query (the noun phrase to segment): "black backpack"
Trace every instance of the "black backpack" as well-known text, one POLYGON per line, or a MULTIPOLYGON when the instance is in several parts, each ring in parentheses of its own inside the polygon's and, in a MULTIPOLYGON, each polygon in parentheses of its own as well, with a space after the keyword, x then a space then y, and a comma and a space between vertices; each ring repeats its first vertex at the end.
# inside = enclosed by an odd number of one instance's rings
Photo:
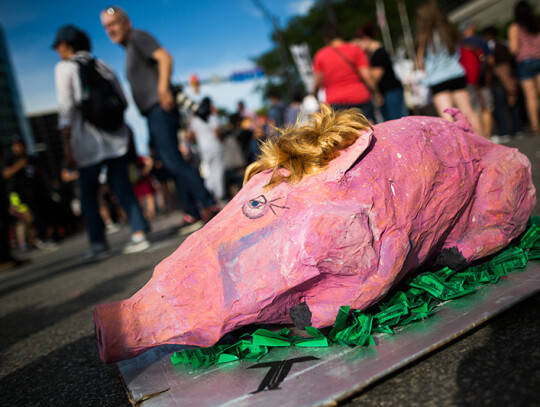
POLYGON ((116 91, 111 80, 103 77, 96 67, 95 59, 83 60, 76 59, 79 69, 82 88, 81 103, 80 107, 84 120, 105 131, 116 131, 124 122, 124 111, 126 107, 124 101, 116 91))

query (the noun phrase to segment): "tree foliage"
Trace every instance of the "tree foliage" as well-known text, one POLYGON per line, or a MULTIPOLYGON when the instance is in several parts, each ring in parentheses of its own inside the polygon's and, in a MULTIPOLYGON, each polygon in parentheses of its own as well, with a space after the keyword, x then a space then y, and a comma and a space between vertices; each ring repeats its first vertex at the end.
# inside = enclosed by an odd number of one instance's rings
MULTIPOLYGON (((323 27, 330 22, 326 0, 317 0, 305 15, 293 17, 282 31, 285 45, 289 54, 289 68, 283 67, 279 46, 275 33, 272 37, 275 45, 271 50, 258 56, 253 59, 255 63, 263 68, 269 78, 268 84, 262 90, 267 92, 269 88, 283 90, 282 94, 286 95, 283 72, 286 69, 294 75, 293 82, 295 86, 302 87, 301 82, 293 65, 293 60, 288 47, 295 44, 308 43, 312 58, 316 51, 324 46, 322 35, 323 27)), ((330 2, 345 40, 351 39, 357 29, 361 28, 367 21, 376 22, 376 2, 372 0, 339 0, 330 2)), ((396 0, 385 0, 386 15, 390 32, 394 43, 402 38, 402 31, 396 0)), ((407 0, 406 4, 409 19, 412 25, 414 21, 414 9, 424 0, 407 0)))

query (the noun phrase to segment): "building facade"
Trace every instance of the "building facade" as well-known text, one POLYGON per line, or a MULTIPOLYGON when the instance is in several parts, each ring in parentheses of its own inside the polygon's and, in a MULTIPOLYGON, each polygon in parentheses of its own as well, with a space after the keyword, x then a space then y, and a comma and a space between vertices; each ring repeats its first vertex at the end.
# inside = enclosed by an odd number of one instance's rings
POLYGON ((46 173, 50 181, 60 180, 60 173, 63 161, 63 153, 61 137, 58 127, 58 113, 54 111, 28 115, 27 117, 34 139, 34 150, 40 166, 46 173))
POLYGON ((0 24, 0 165, 4 164, 6 159, 11 153, 10 145, 12 138, 16 135, 22 136, 26 142, 29 151, 33 151, 34 143, 33 136, 29 125, 24 115, 19 92, 3 27, 0 24))

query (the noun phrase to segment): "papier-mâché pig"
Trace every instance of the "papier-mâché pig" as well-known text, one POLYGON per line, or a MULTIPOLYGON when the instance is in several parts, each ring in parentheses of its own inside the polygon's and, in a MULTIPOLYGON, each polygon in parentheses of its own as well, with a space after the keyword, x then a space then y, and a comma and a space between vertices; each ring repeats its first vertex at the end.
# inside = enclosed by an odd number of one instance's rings
POLYGON ((409 117, 369 127, 363 116, 354 111, 333 112, 325 106, 306 123, 285 131, 281 137, 265 146, 263 157, 248 170, 251 178, 229 204, 202 229, 188 237, 174 253, 157 265, 150 281, 129 299, 97 306, 94 313, 98 345, 102 361, 114 362, 135 356, 153 347, 164 344, 213 345, 226 333, 244 325, 255 323, 291 323, 291 309, 305 302, 311 313, 311 324, 316 327, 331 326, 341 305, 361 310, 380 299, 393 285, 420 266, 433 261, 456 268, 498 251, 523 232, 536 200, 528 159, 516 150, 494 144, 472 132, 457 110, 451 112, 457 119, 456 123, 429 117, 409 117))

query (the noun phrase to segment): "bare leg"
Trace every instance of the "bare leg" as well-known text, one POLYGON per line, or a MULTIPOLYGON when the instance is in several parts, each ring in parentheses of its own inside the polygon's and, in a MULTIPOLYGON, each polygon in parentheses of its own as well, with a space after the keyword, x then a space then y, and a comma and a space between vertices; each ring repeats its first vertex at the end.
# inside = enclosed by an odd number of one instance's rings
POLYGON ((536 132, 539 130, 538 107, 538 95, 534 79, 525 79, 520 82, 522 87, 525 98, 526 106, 527 113, 532 132, 536 132))
POLYGON ((468 91, 465 89, 461 89, 451 93, 452 98, 457 108, 459 108, 471 124, 474 131, 480 135, 484 135, 480 121, 477 115, 474 111, 472 107, 468 91))
POLYGON ((155 218, 156 210, 155 202, 153 194, 148 194, 144 196, 146 212, 147 219, 150 220, 155 218))
POLYGON ((99 206, 99 211, 102 219, 106 226, 113 223, 113 221, 108 208, 104 205, 103 204, 99 206))
POLYGON ((488 138, 491 136, 493 127, 493 118, 492 113, 489 109, 485 108, 487 109, 483 109, 481 115, 482 115, 482 119, 483 133, 484 137, 488 138))
POLYGON ((443 112, 447 109, 453 107, 451 93, 448 91, 444 91, 437 93, 433 96, 433 103, 436 109, 439 116, 453 123, 453 116, 443 112))
MULTIPOLYGON (((537 101, 540 96, 540 74, 538 74, 537 76, 536 74, 535 80, 537 101)), ((537 135, 540 131, 540 129, 538 129, 537 131, 537 135)), ((536 117, 538 118, 538 114, 536 117)), ((540 127, 540 124, 539 125, 540 127)))
POLYGON ((493 126, 494 118, 493 114, 494 110, 494 105, 492 92, 490 88, 484 85, 480 90, 483 102, 482 111, 482 123, 485 137, 490 138, 492 134, 493 130, 493 126))
POLYGON ((157 209, 160 213, 164 213, 166 212, 166 208, 164 192, 162 183, 160 183, 159 187, 156 192, 156 195, 157 209))
POLYGON ((148 213, 147 202, 145 198, 145 196, 141 196, 138 198, 139 206, 140 206, 144 216, 146 219, 150 219, 148 217, 148 213))

